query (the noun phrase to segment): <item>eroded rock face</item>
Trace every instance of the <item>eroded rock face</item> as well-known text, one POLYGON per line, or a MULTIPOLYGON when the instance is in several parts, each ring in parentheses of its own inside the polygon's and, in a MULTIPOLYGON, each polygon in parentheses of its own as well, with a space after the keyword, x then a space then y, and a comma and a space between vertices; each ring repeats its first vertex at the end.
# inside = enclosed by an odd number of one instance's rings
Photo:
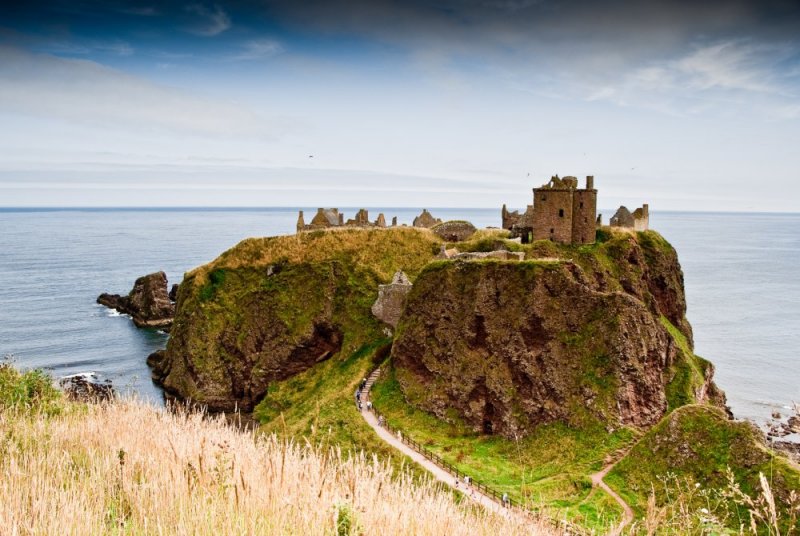
POLYGON ((122 296, 114 294, 101 294, 97 299, 98 303, 117 310, 122 313, 130 315, 134 323, 139 327, 168 328, 172 323, 175 312, 175 305, 171 299, 167 289, 167 278, 165 273, 161 271, 144 276, 137 279, 131 292, 126 296, 122 296))
POLYGON ((385 338, 385 326, 370 312, 379 285, 388 283, 398 269, 414 275, 433 258, 438 241, 431 233, 405 228, 345 230, 335 233, 315 233, 245 240, 209 264, 186 274, 180 286, 176 316, 165 351, 152 354, 148 359, 155 379, 163 385, 167 396, 205 406, 214 411, 251 410, 264 398, 271 384, 291 377, 329 359, 344 361, 362 348, 385 338))
MULTIPOLYGON (((166 351, 153 353, 148 359, 155 380, 163 385, 167 395, 203 404, 213 411, 232 411, 236 409, 249 412, 265 394, 270 382, 288 378, 340 352, 344 333, 334 316, 338 276, 336 264, 320 267, 302 265, 285 268, 272 266, 257 270, 244 270, 226 275, 216 291, 218 299, 210 298, 200 287, 198 299, 173 327, 166 351), (223 287, 237 296, 232 303, 222 299, 223 287)), ((194 280, 182 283, 193 286, 194 280)))
POLYGON ((373 315, 380 320, 395 329, 404 308, 406 298, 413 285, 404 272, 398 270, 395 274, 391 283, 386 285, 379 285, 378 290, 378 297, 371 309, 373 315))
POLYGON ((613 427, 623 424, 651 426, 668 411, 667 386, 672 379, 671 369, 682 356, 664 326, 643 301, 623 292, 602 292, 592 289, 580 267, 568 262, 495 262, 448 262, 435 265, 421 273, 408 297, 394 343, 392 358, 400 386, 411 403, 446 420, 454 410, 478 432, 497 433, 510 437, 530 431, 535 425, 560 421, 577 426, 596 420, 613 427))

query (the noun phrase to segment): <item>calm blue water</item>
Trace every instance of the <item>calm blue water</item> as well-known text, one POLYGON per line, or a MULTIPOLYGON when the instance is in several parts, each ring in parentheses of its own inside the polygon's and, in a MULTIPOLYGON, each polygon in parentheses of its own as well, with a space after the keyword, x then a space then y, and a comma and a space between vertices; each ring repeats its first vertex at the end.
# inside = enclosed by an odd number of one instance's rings
MULTIPOLYGON (((232 210, 0 210, 0 355, 13 354, 20 366, 48 368, 56 376, 91 371, 113 380, 118 387, 159 403, 162 394, 152 383, 144 358, 166 344, 166 334, 135 328, 128 318, 117 316, 94 302, 100 292, 127 293, 138 276, 163 269, 171 282, 180 282, 183 272, 210 260, 245 237, 293 233, 297 214, 296 209, 232 210)), ((800 215, 665 213, 652 213, 650 224, 677 247, 685 273, 690 321, 694 327, 696 351, 716 363, 718 384, 726 391, 735 415, 762 421, 775 409, 800 400, 800 370, 797 352, 800 335, 800 282, 796 276, 800 260, 800 215)), ((469 219, 478 226, 499 225, 499 210, 470 209, 450 210, 431 210, 444 219, 469 219)), ((410 222, 420 209, 386 209, 387 220, 396 214, 401 222, 410 222)), ((344 209, 349 216, 356 210, 344 209)), ((379 209, 371 209, 373 218, 379 209)))

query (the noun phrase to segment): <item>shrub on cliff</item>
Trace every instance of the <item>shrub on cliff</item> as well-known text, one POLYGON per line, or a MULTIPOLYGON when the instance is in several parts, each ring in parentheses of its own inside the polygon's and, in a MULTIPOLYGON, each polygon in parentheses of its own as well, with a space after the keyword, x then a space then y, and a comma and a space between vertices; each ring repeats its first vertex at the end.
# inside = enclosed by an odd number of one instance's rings
POLYGON ((6 358, 4 362, 0 362, 0 410, 6 411, 11 410, 17 410, 37 413, 54 414, 61 411, 63 402, 61 392, 54 386, 51 378, 45 373, 39 370, 33 370, 21 372, 14 367, 10 359, 6 358))

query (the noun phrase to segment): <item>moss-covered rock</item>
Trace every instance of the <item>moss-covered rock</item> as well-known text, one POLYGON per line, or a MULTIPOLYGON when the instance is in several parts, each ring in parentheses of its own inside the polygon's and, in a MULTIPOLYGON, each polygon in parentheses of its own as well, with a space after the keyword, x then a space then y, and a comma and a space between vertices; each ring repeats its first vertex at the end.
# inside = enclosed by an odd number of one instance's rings
POLYGON ((179 290, 176 317, 166 351, 150 358, 154 374, 170 395, 206 405, 213 410, 250 410, 264 397, 271 382, 288 378, 324 360, 350 354, 366 343, 383 338, 383 327, 370 313, 379 284, 387 283, 398 269, 414 277, 439 249, 440 240, 427 230, 399 228, 302 233, 292 236, 245 240, 209 264, 187 274, 179 290))

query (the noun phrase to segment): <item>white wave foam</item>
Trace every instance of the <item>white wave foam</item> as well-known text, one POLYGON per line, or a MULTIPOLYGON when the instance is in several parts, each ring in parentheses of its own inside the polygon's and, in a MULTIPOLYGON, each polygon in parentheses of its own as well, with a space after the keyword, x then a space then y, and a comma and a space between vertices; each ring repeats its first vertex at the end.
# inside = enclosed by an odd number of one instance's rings
POLYGON ((93 371, 89 371, 87 372, 81 372, 69 375, 61 376, 60 379, 82 378, 86 380, 92 380, 97 378, 97 374, 93 371))

